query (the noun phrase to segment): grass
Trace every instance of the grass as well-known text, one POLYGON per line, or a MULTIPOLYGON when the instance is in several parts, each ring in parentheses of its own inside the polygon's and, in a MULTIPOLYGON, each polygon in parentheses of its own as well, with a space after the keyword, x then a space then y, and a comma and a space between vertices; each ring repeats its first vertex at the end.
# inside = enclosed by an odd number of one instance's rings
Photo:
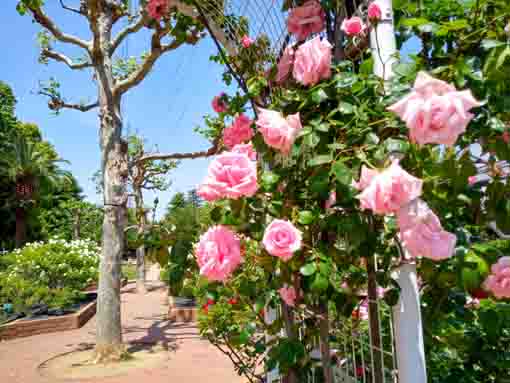
POLYGON ((122 276, 123 278, 127 278, 129 280, 135 280, 136 278, 137 273, 136 272, 136 265, 132 264, 123 264, 121 270, 122 276))

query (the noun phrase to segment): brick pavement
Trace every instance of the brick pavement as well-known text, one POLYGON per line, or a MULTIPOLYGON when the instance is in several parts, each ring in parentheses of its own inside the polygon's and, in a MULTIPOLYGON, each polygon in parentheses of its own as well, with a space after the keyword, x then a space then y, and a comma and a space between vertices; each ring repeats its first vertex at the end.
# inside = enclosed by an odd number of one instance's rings
MULTIPOLYGON (((130 370, 127 375, 99 379, 72 381, 83 383, 140 383, 149 377, 151 383, 175 382, 184 383, 240 383, 244 381, 236 375, 229 360, 205 340, 199 338, 197 328, 189 324, 170 324, 165 317, 167 307, 163 304, 166 292, 163 288, 157 288, 143 296, 133 292, 134 285, 129 285, 123 289, 122 302, 123 335, 126 342, 148 343, 161 342, 170 348, 168 362, 159 368, 130 370)), ((95 329, 95 320, 93 317, 85 326, 76 330, 46 334, 0 342, 0 382, 13 383, 56 383, 55 379, 42 376, 37 369, 40 364, 54 356, 92 345, 94 341, 95 329)))

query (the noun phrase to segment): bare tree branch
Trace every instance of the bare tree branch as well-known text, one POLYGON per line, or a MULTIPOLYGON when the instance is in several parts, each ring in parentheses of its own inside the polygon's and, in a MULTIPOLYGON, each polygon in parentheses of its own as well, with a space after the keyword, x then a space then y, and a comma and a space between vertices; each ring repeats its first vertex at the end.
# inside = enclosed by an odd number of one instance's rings
POLYGON ((63 54, 54 51, 50 49, 42 49, 41 55, 44 57, 53 59, 57 61, 65 63, 69 68, 74 70, 78 70, 94 66, 89 61, 79 62, 75 62, 71 59, 63 54))
POLYGON ((138 159, 138 162, 144 162, 158 160, 164 160, 187 159, 194 159, 204 157, 209 157, 217 154, 219 150, 219 139, 216 139, 213 144, 209 149, 205 151, 201 151, 185 153, 174 153, 170 154, 160 153, 154 153, 145 155, 138 159))
POLYGON ((165 27, 164 29, 158 29, 153 35, 151 41, 151 50, 139 68, 135 71, 127 78, 116 85, 114 89, 114 93, 117 97, 128 91, 128 90, 137 85, 144 79, 153 67, 158 58, 165 53, 176 49, 185 43, 195 44, 199 40, 200 36, 195 32, 190 33, 186 40, 175 40, 165 45, 161 44, 161 40, 168 31, 165 27))
POLYGON ((79 9, 68 6, 64 3, 64 0, 59 0, 62 8, 71 12, 78 13, 76 14, 83 15, 83 12, 79 9))
POLYGON ((28 7, 33 16, 34 20, 47 30, 59 41, 66 43, 72 44, 83 48, 89 50, 90 43, 70 34, 63 33, 57 26, 43 11, 40 7, 28 7))
POLYGON ((99 102, 97 101, 93 103, 89 104, 73 104, 67 103, 62 99, 48 92, 43 91, 39 91, 38 94, 46 96, 50 98, 48 102, 48 107, 52 110, 58 111, 65 108, 77 110, 82 112, 86 112, 98 107, 99 107, 99 102))
POLYGON ((144 25, 146 25, 149 19, 141 10, 138 15, 137 20, 132 23, 119 32, 112 42, 110 49, 110 54, 111 56, 129 34, 138 32, 144 25))

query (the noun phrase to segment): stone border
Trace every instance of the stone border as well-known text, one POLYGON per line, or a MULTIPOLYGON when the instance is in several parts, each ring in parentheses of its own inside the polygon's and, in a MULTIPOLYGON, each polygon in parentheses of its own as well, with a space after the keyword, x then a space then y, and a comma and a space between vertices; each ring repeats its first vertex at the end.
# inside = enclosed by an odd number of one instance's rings
POLYGON ((96 312, 96 306, 97 302, 96 300, 86 305, 77 312, 72 314, 50 318, 29 320, 23 320, 19 319, 15 321, 0 326, 0 341, 7 340, 41 334, 71 330, 81 328, 96 312))

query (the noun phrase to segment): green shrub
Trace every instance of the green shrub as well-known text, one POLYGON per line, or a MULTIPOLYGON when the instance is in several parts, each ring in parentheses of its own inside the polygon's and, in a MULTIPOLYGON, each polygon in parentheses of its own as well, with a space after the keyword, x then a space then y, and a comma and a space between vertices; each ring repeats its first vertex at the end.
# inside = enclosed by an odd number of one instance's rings
POLYGON ((92 241, 79 240, 69 242, 58 239, 53 239, 45 243, 38 242, 28 244, 24 247, 2 256, 3 268, 0 272, 0 302, 12 302, 15 311, 26 313, 32 305, 41 303, 53 308, 63 308, 71 305, 80 299, 82 290, 98 279, 99 249, 92 241))

